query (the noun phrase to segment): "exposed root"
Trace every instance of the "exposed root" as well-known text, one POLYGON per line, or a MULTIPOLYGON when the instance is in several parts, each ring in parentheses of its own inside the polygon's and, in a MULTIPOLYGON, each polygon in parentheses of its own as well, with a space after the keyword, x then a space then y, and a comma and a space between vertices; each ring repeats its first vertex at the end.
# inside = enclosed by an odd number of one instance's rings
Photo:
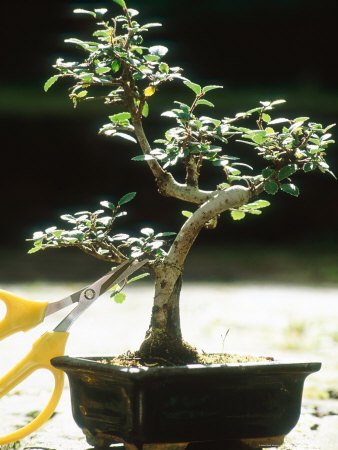
POLYGON ((198 362, 198 354, 197 349, 181 339, 175 339, 171 337, 165 332, 158 330, 154 331, 145 339, 140 348, 135 354, 145 365, 158 365, 165 366, 182 365, 196 363, 198 362))

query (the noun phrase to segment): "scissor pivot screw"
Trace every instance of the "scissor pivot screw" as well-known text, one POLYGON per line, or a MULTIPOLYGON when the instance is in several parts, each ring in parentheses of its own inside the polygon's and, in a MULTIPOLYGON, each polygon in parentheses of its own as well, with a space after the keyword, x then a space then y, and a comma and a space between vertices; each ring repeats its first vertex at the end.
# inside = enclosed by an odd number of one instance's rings
POLYGON ((89 300, 92 300, 95 296, 95 291, 92 289, 87 289, 84 293, 85 298, 89 300))

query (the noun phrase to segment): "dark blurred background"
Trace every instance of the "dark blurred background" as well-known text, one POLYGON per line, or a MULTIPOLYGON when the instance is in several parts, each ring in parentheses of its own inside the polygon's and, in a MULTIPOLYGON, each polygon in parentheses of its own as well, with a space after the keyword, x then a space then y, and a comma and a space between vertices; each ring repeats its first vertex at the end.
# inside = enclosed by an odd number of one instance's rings
MULTIPOLYGON (((53 2, 28 2, 20 0, 13 3, 3 2, 1 8, 1 72, 0 97, 2 168, 0 187, 1 209, 0 232, 0 280, 84 277, 107 266, 72 251, 53 251, 26 256, 30 244, 25 241, 33 232, 55 224, 61 214, 86 209, 95 210, 100 200, 115 200, 131 190, 139 193, 130 205, 127 218, 120 220, 121 227, 130 230, 153 225, 158 231, 177 231, 183 219, 180 211, 191 207, 173 199, 164 199, 157 194, 151 174, 144 163, 129 161, 140 151, 135 144, 98 136, 97 131, 111 111, 102 104, 85 104, 74 110, 67 96, 67 85, 61 83, 52 87, 48 94, 43 93, 43 83, 54 73, 52 66, 58 56, 73 61, 73 48, 63 40, 70 37, 88 38, 93 24, 89 16, 73 14, 73 9, 106 7, 112 4, 116 14, 119 8, 114 2, 57 0, 53 2)), ((225 89, 212 92, 209 97, 216 105, 215 110, 205 109, 205 114, 222 117, 255 107, 259 101, 285 98, 288 102, 276 109, 275 116, 305 116, 328 125, 337 121, 338 111, 337 18, 337 2, 304 0, 224 0, 220 1, 164 0, 130 0, 127 6, 140 10, 140 23, 160 22, 164 25, 149 33, 149 43, 166 45, 170 50, 165 59, 171 64, 183 67, 185 76, 200 84, 221 84, 225 89)), ((304 282, 338 282, 337 234, 338 214, 338 184, 334 179, 318 172, 304 177, 301 173, 295 178, 302 194, 297 199, 282 193, 271 199, 273 205, 264 211, 261 217, 253 216, 235 224, 227 214, 222 217, 216 230, 201 233, 186 270, 190 278, 255 279, 304 282)), ((159 118, 160 113, 170 108, 174 100, 189 100, 190 90, 173 84, 158 93, 150 102, 150 114, 145 126, 150 141, 160 137, 173 123, 167 118, 159 118)), ((337 147, 334 143, 327 158, 337 174, 337 147)), ((213 186, 212 172, 205 170, 203 180, 205 189, 213 186)), ((250 149, 238 146, 228 150, 247 157, 250 149)))

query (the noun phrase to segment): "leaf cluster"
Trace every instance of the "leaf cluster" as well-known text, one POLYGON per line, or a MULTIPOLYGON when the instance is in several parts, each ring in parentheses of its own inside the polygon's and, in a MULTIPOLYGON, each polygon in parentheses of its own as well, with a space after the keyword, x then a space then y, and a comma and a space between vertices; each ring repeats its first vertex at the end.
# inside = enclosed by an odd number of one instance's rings
POLYGON ((176 233, 168 232, 164 232, 155 234, 154 230, 150 228, 142 228, 140 237, 133 237, 125 233, 113 233, 113 227, 117 219, 126 215, 126 211, 122 210, 121 206, 131 201, 135 196, 136 192, 130 192, 122 197, 116 205, 109 201, 102 201, 101 204, 105 209, 100 209, 93 212, 85 211, 76 212, 75 214, 64 214, 60 218, 67 223, 69 228, 58 227, 54 226, 48 228, 44 231, 35 232, 32 239, 34 245, 28 253, 32 253, 49 248, 72 247, 79 248, 86 253, 93 255, 100 259, 119 263, 127 259, 136 259, 145 256, 155 259, 163 257, 166 253, 163 247, 167 243, 166 239, 176 233))
MULTIPOLYGON (((219 120, 204 116, 199 117, 195 114, 195 110, 199 105, 214 106, 211 102, 203 98, 207 92, 214 89, 221 88, 221 86, 210 85, 202 88, 198 85, 185 79, 184 84, 194 91, 196 96, 191 106, 178 101, 173 102, 178 106, 161 114, 163 116, 176 119, 177 126, 168 130, 165 134, 165 138, 156 140, 155 144, 162 144, 165 148, 155 148, 150 152, 151 157, 160 161, 164 168, 175 165, 180 161, 186 162, 190 158, 194 158, 199 161, 200 166, 204 159, 212 161, 217 160, 217 153, 221 151, 221 147, 217 145, 217 141, 226 143, 227 139, 223 136, 227 135, 228 127, 224 127, 219 120)), ((149 158, 141 155, 134 158, 134 160, 143 160, 149 158)))
MULTIPOLYGON (((324 128, 321 124, 310 122, 308 117, 298 117, 294 119, 279 118, 273 119, 268 113, 278 105, 284 103, 284 100, 268 101, 261 102, 260 106, 238 114, 232 118, 215 119, 205 115, 197 116, 195 111, 198 105, 205 105, 212 107, 212 103, 202 98, 209 90, 220 88, 220 86, 207 86, 203 88, 194 83, 185 80, 184 84, 195 92, 195 99, 190 106, 176 100, 177 107, 162 114, 162 115, 176 120, 177 126, 168 130, 165 134, 165 138, 156 140, 155 144, 162 144, 162 148, 154 148, 149 155, 139 155, 132 160, 147 160, 151 158, 157 159, 165 168, 176 165, 180 162, 184 164, 194 162, 197 176, 199 176, 203 161, 207 160, 217 167, 222 167, 227 180, 219 185, 219 189, 225 189, 236 183, 244 182, 250 187, 254 189, 263 183, 265 192, 273 195, 280 189, 286 193, 295 196, 299 196, 299 189, 290 181, 290 177, 300 170, 307 172, 318 169, 323 173, 327 172, 334 176, 325 159, 328 145, 334 142, 328 132, 335 124, 330 125, 324 128), (222 145, 227 144, 233 140, 250 145, 254 148, 256 154, 264 160, 267 165, 259 173, 253 174, 253 168, 241 162, 239 157, 224 154, 222 145), (252 119, 256 115, 255 127, 239 126, 236 122, 252 119), (251 173, 242 173, 243 168, 248 169, 251 173)), ((236 214, 237 220, 243 214, 236 214)))
MULTIPOLYGON (((148 98, 153 95, 160 84, 171 80, 183 78, 179 67, 170 67, 163 59, 168 50, 164 45, 146 46, 143 42, 143 35, 154 27, 161 26, 161 23, 152 23, 140 24, 135 18, 138 14, 138 10, 127 8, 124 1, 116 1, 123 9, 123 13, 111 18, 107 17, 107 10, 103 8, 91 10, 75 9, 75 13, 90 15, 97 25, 91 40, 87 41, 74 38, 66 39, 65 42, 80 48, 86 53, 81 61, 65 62, 63 58, 58 58, 54 67, 59 72, 47 80, 44 86, 46 92, 59 78, 69 78, 73 80, 73 85, 70 89, 70 97, 76 107, 79 102, 102 99, 108 105, 114 104, 128 106, 132 100, 135 115, 142 116, 147 116, 149 111, 148 98)), ((129 136, 117 134, 120 123, 113 121, 113 125, 106 126, 101 129, 101 133, 123 137, 129 136)))
POLYGON ((231 210, 231 217, 235 220, 240 220, 244 218, 247 213, 255 215, 259 215, 262 213, 261 209, 270 206, 270 202, 266 200, 257 200, 257 201, 247 204, 242 205, 242 206, 237 209, 235 209, 231 210))
MULTIPOLYGON (((62 59, 57 60, 55 67, 58 72, 45 83, 46 91, 60 78, 71 78, 74 82, 69 94, 75 106, 80 102, 101 99, 108 105, 117 105, 121 108, 120 112, 109 115, 109 122, 101 127, 100 133, 110 137, 120 137, 136 143, 133 134, 137 136, 143 154, 131 158, 136 161, 146 161, 151 168, 159 188, 169 180, 168 173, 174 166, 181 164, 185 168, 186 182, 177 198, 185 199, 183 191, 191 189, 198 193, 200 175, 204 164, 211 164, 223 177, 223 181, 214 189, 225 190, 236 184, 243 184, 250 189, 252 199, 263 193, 274 195, 280 190, 293 196, 299 196, 299 189, 292 178, 298 171, 309 172, 316 170, 333 175, 325 158, 328 145, 334 142, 329 131, 334 125, 326 126, 313 122, 307 117, 288 118, 282 117, 272 117, 272 111, 285 100, 261 101, 257 107, 238 113, 233 117, 214 118, 205 114, 205 108, 214 108, 213 103, 207 99, 209 92, 223 87, 211 84, 203 87, 182 76, 180 67, 170 67, 163 59, 169 50, 162 45, 147 45, 144 41, 144 35, 159 23, 142 24, 137 21, 138 11, 127 7, 124 0, 114 0, 122 9, 122 13, 109 19, 105 8, 91 10, 75 9, 75 13, 90 15, 97 25, 91 40, 67 39, 66 42, 81 48, 85 53, 84 59, 76 62, 66 62, 62 59), (162 113, 163 117, 176 121, 175 126, 169 128, 161 139, 157 139, 153 148, 149 146, 142 127, 142 119, 149 115, 149 101, 162 83, 179 79, 194 95, 190 104, 174 100, 174 107, 162 113), (241 142, 251 147, 259 162, 255 168, 241 161, 238 155, 225 151, 232 142, 241 142)), ((117 218, 124 214, 120 209, 121 203, 114 205, 104 202, 110 211, 110 216, 103 215, 103 211, 78 213, 65 219, 72 225, 72 230, 49 229, 36 235, 32 252, 48 247, 74 245, 91 254, 109 260, 140 257, 145 254, 164 258, 163 239, 171 234, 157 234, 149 228, 143 229, 139 237, 132 237, 123 234, 111 235, 112 225, 117 218)), ((233 220, 240 220, 247 214, 260 215, 262 209, 270 204, 265 200, 257 200, 230 210, 233 220)), ((189 219, 194 213, 184 210, 182 214, 189 219)), ((165 195, 176 195, 167 193, 164 188, 161 192, 165 195)))

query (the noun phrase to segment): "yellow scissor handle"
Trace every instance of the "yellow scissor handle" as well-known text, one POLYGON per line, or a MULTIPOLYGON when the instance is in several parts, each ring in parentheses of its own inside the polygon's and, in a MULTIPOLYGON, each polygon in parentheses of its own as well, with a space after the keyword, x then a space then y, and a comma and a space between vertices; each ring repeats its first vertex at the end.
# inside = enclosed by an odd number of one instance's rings
POLYGON ((0 322, 0 341, 6 337, 19 331, 26 331, 36 326, 43 320, 48 303, 49 302, 40 302, 28 300, 22 298, 14 295, 6 291, 0 290, 0 298, 5 304, 7 309, 5 317, 0 322))
POLYGON ((64 378, 64 372, 51 366, 50 360, 54 357, 64 355, 65 346, 69 335, 69 332, 46 332, 34 343, 32 349, 13 369, 0 379, 0 398, 4 396, 36 370, 43 368, 47 369, 53 374, 55 381, 54 389, 51 398, 45 408, 32 422, 16 431, 4 436, 0 436, 0 445, 7 444, 19 440, 35 431, 51 417, 59 401, 63 390, 64 378))

